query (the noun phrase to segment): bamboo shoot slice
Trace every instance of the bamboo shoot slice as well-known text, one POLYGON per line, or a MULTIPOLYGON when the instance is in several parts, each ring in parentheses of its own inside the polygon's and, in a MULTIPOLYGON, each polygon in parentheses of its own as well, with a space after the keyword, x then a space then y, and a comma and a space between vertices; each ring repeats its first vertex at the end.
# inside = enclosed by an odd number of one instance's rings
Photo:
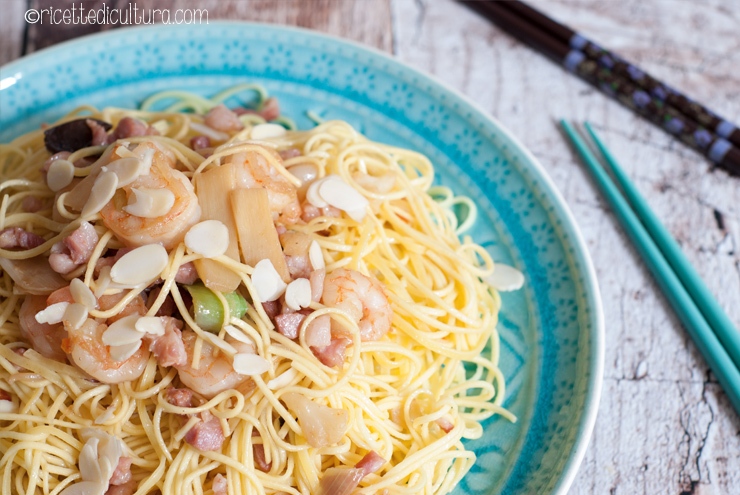
POLYGON ((267 190, 259 188, 233 190, 231 194, 231 206, 236 222, 236 226, 243 263, 253 266, 263 259, 269 259, 285 283, 289 283, 291 279, 275 226, 273 222, 268 200, 267 190))
MULTIPOLYGON (((225 225, 230 233, 228 246, 225 254, 235 260, 239 261, 239 251, 237 238, 233 234, 236 230, 234 218, 229 199, 229 193, 237 187, 237 172, 234 164, 226 164, 207 171, 198 175, 194 178, 194 185, 202 211, 201 220, 219 220, 225 225)), ((194 261, 196 269, 205 286, 214 291, 225 293, 234 292, 241 282, 240 276, 216 261, 208 259, 194 261)))

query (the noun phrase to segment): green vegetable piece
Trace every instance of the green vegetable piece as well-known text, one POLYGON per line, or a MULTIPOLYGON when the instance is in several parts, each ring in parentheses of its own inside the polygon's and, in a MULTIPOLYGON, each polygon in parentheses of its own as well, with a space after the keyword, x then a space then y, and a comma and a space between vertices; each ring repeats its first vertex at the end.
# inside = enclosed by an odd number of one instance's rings
MULTIPOLYGON (((216 294, 201 283, 183 286, 187 289, 193 300, 193 316, 196 323, 203 329, 210 332, 217 333, 220 331, 224 323, 224 309, 222 304, 216 294)), ((229 307, 231 317, 239 318, 243 317, 247 310, 248 305, 245 299, 236 292, 231 292, 224 295, 229 307)))

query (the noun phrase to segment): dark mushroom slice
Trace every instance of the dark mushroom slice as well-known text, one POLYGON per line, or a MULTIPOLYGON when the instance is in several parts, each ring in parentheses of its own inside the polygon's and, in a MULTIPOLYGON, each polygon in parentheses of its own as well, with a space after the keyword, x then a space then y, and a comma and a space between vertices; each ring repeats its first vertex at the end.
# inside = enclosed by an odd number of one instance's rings
POLYGON ((44 133, 45 136, 44 141, 45 147, 52 153, 63 151, 73 152, 92 145, 93 137, 93 131, 88 121, 94 122, 103 128, 107 131, 111 129, 111 124, 97 119, 83 118, 61 124, 48 129, 44 133))

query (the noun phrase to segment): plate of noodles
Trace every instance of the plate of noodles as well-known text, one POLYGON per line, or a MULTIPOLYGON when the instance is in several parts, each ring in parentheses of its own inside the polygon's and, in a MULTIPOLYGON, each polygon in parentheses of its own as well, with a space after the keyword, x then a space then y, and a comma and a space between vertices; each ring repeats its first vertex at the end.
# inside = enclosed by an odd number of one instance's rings
POLYGON ((462 96, 380 52, 305 30, 243 23, 213 23, 207 26, 150 27, 118 30, 63 43, 0 68, 0 316, 0 492, 6 494, 116 495, 139 494, 534 494, 566 494, 585 451, 597 410, 603 366, 603 321, 594 273, 573 219, 539 164, 507 131, 462 96))

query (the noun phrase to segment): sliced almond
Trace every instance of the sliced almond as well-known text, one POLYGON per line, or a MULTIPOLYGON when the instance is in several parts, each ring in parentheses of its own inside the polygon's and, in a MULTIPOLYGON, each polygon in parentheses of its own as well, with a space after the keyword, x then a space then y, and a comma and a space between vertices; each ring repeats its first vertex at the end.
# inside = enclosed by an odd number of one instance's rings
POLYGON ((104 495, 107 489, 108 483, 107 481, 82 481, 71 485, 65 488, 59 495, 104 495))
POLYGON ((503 292, 518 290, 524 285, 524 277, 522 272, 510 266, 498 263, 496 263, 493 274, 486 278, 487 282, 496 289, 503 292))
POLYGON ((89 197, 82 210, 81 217, 86 218, 97 213, 113 198, 118 184, 117 177, 113 172, 107 171, 99 174, 92 187, 89 197))
POLYGON ((312 300, 312 294, 310 281, 305 278, 299 278, 289 283, 285 292, 285 300, 288 307, 296 311, 309 306, 312 300))
POLYGON ((356 221, 362 221, 365 216, 369 202, 361 193, 347 183, 337 175, 330 175, 326 179, 319 187, 318 194, 328 204, 346 212, 352 218, 356 221))
POLYGON ((83 446, 78 457, 78 465, 81 479, 84 481, 98 481, 102 479, 102 474, 98 460, 98 449, 99 439, 94 437, 88 439, 83 446))
POLYGON ((158 244, 151 244, 139 247, 125 254, 115 263, 111 269, 110 274, 112 281, 124 287, 130 287, 151 282, 157 278, 166 267, 169 261, 168 255, 166 249, 162 246, 158 244))
POLYGON ((317 167, 312 164, 305 163, 291 166, 287 170, 304 184, 309 183, 317 178, 318 172, 317 167))
POLYGON ((64 315, 63 320, 69 324, 73 330, 77 330, 84 324, 88 317, 88 309, 85 305, 78 303, 72 303, 66 308, 64 315))
POLYGON ((249 376, 258 375, 264 373, 270 369, 269 361, 256 354, 240 353, 234 356, 233 367, 236 372, 242 375, 249 376))
MULTIPOLYGON (((141 175, 148 175, 152 164, 155 151, 152 147, 144 143, 141 143, 134 149, 133 154, 139 158, 144 168, 141 175)), ((162 148, 155 142, 153 141, 149 143, 161 150, 162 148)))
POLYGON ((0 413, 14 413, 18 411, 17 405, 13 402, 9 400, 3 400, 5 399, 1 400, 0 401, 0 413))
MULTIPOLYGON (((107 165, 102 167, 102 171, 106 172, 107 171, 113 172, 117 177, 117 188, 120 188, 130 184, 136 180, 141 175, 146 175, 148 172, 146 164, 131 152, 131 156, 126 157, 115 160, 107 165)), ((127 148, 119 147, 119 150, 127 148)), ((120 155, 120 151, 116 153, 120 155)))
POLYGON ((230 242, 229 232, 227 227, 220 220, 205 220, 191 227, 184 239, 186 245, 191 251, 202 255, 207 258, 213 258, 224 254, 228 249, 230 242))
POLYGON ((250 138, 254 140, 261 140, 279 137, 286 135, 286 129, 282 126, 278 124, 269 123, 255 125, 251 130, 250 138))
POLYGON ((157 336, 162 336, 165 332, 165 328, 163 323, 160 317, 150 316, 140 317, 136 322, 135 325, 136 330, 140 332, 157 336))
POLYGON ((229 139, 229 135, 225 133, 211 128, 205 125, 195 122, 190 122, 190 128, 198 133, 206 136, 213 140, 223 142, 227 141, 229 139))
POLYGON ((104 332, 102 336, 102 341, 105 345, 114 346, 121 346, 134 343, 141 340, 144 335, 144 333, 136 329, 136 323, 140 317, 137 313, 120 319, 111 324, 104 332))
POLYGON ((318 208, 322 208, 328 206, 328 203, 324 200, 320 194, 320 189, 322 185, 323 185, 327 178, 318 179, 311 183, 306 192, 306 200, 312 205, 318 208))
POLYGON ((74 301, 83 305, 89 310, 98 308, 98 302, 96 297, 87 285, 80 279, 75 278, 70 283, 70 291, 74 301))
POLYGON ((100 270, 98 278, 96 281, 96 290, 94 291, 94 295, 99 298, 103 295, 110 285, 112 281, 110 276, 111 266, 105 266, 100 270))
POLYGON ((160 217, 168 213, 174 205, 175 199, 174 193, 168 189, 164 188, 159 189, 131 188, 131 190, 134 194, 133 201, 122 209, 132 215, 144 218, 155 218, 160 217))
POLYGON ((117 362, 122 362, 127 360, 135 354, 142 345, 141 339, 133 343, 117 346, 110 346, 110 354, 112 359, 117 362))
POLYGON ((319 270, 325 268, 325 264, 322 251, 319 243, 315 240, 313 240, 310 245, 308 250, 309 258, 313 270, 319 270))
POLYGON ((67 160, 63 159, 57 159, 51 163, 47 172, 47 185, 52 191, 56 192, 68 186, 72 181, 74 177, 74 172, 75 168, 73 164, 67 160))
POLYGON ((251 338, 247 335, 240 329, 232 325, 225 325, 223 328, 227 334, 235 340, 242 343, 248 344, 254 346, 254 343, 251 338))
POLYGON ((70 303, 68 302, 59 302, 46 307, 45 309, 36 313, 35 318, 38 323, 43 324, 57 324, 62 322, 66 310, 70 303))
POLYGON ((252 281, 256 289, 258 298, 260 302, 266 302, 273 301, 279 298, 287 288, 287 284, 282 279, 269 259, 263 259, 256 264, 252 276, 252 281))

